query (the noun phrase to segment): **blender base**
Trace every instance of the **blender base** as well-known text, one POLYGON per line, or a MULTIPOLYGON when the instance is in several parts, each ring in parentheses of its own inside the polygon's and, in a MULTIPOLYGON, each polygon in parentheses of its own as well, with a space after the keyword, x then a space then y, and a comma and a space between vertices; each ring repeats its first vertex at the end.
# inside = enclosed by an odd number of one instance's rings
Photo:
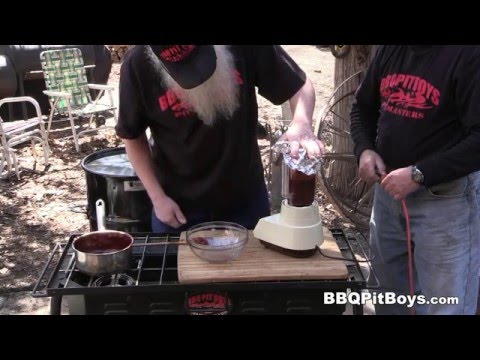
POLYGON ((321 221, 318 210, 318 204, 315 200, 310 206, 302 207, 295 207, 291 206, 284 200, 279 214, 275 214, 267 217, 261 218, 254 229, 253 234, 265 247, 292 257, 308 257, 314 255, 318 246, 323 243, 323 230, 321 221))
POLYGON ((301 258, 305 258, 313 256, 317 250, 316 247, 312 249, 304 250, 295 250, 284 248, 282 247, 259 239, 260 243, 266 248, 283 254, 292 257, 301 258))

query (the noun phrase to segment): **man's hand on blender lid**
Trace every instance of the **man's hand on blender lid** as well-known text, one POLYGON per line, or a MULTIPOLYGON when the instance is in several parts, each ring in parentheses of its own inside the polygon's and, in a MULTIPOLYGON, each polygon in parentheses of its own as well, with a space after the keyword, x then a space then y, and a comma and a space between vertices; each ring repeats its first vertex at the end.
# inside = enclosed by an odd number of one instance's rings
POLYGON ((310 124, 305 123, 293 123, 289 128, 282 136, 280 140, 288 141, 290 144, 290 152, 292 157, 298 157, 298 153, 300 146, 304 148, 308 154, 309 158, 321 158, 325 152, 325 148, 323 143, 314 135, 312 130, 310 124))

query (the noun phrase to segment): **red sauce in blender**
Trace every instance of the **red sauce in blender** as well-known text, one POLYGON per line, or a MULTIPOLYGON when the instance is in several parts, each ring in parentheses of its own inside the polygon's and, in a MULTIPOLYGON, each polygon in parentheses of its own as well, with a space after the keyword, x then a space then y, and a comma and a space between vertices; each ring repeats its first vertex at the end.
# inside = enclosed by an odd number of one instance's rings
POLYGON ((309 206, 314 202, 315 192, 316 174, 311 175, 307 175, 302 172, 297 170, 289 169, 289 197, 288 202, 290 206, 301 207, 309 206))

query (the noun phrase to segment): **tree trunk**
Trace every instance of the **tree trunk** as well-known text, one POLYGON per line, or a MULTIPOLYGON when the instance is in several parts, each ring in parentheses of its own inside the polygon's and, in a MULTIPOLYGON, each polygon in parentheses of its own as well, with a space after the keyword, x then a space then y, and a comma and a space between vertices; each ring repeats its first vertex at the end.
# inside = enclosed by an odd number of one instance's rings
POLYGON ((111 53, 113 63, 121 63, 127 51, 135 45, 107 45, 111 53))

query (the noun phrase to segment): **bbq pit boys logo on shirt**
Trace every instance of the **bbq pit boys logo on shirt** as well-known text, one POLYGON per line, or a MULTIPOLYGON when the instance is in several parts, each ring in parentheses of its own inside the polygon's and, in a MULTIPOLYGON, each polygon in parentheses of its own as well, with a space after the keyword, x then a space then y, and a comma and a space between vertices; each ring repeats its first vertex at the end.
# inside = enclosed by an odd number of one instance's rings
POLYGON ((382 78, 380 86, 380 92, 382 99, 382 109, 391 113, 409 118, 420 119, 424 119, 426 110, 430 109, 439 105, 440 99, 440 91, 426 80, 418 76, 403 74, 392 74, 382 78))
MULTIPOLYGON (((170 89, 165 92, 165 93, 158 97, 159 106, 162 112, 166 111, 171 110, 175 118, 184 118, 192 115, 192 111, 191 106, 187 103, 179 99, 173 91, 170 89)), ((239 85, 243 85, 244 81, 239 71, 234 69, 233 75, 237 84, 239 85)))
POLYGON ((186 57, 195 49, 195 45, 175 45, 171 47, 163 50, 160 53, 161 58, 169 62, 177 62, 184 59, 186 57))

